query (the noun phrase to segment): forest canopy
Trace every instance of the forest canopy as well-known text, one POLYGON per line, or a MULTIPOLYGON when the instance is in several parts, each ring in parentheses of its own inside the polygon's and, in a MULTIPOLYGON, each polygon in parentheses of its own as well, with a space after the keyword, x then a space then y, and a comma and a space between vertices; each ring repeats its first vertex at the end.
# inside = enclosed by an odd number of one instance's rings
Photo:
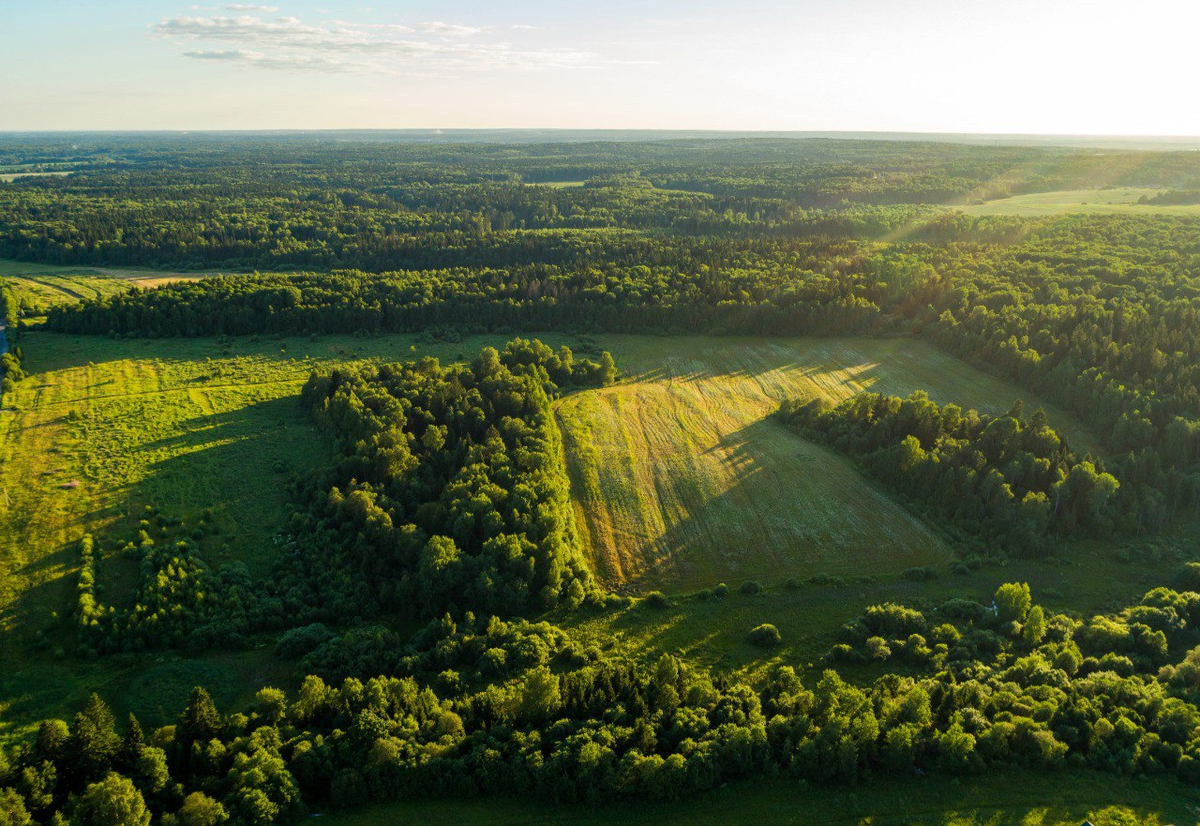
MULTIPOLYGON (((863 141, 758 139, 504 144, 398 143, 380 137, 0 136, 0 164, 70 172, 0 183, 0 259, 100 267, 170 267, 206 277, 39 305, 0 282, 0 310, 22 346, 2 358, 6 394, 22 379, 24 351, 53 336, 106 336, 115 352, 154 351, 153 338, 211 339, 307 336, 420 334, 409 342, 459 342, 473 332, 509 342, 446 360, 336 357, 284 383, 326 458, 300 473, 274 477, 287 506, 259 568, 215 556, 211 512, 188 524, 140 501, 126 519, 71 535, 61 546, 69 603, 29 638, 33 656, 85 661, 91 686, 105 670, 181 658, 242 658, 290 689, 256 683, 252 699, 221 708, 202 685, 155 723, 112 713, 120 698, 95 694, 0 754, 0 824, 294 825, 311 813, 371 801, 505 793, 595 804, 616 798, 671 799, 753 776, 846 784, 930 772, 968 778, 1006 767, 1088 769, 1200 781, 1200 565, 1141 570, 1159 586, 1082 599, 1025 581, 1021 565, 1066 582, 1097 547, 1156 548, 1188 533, 1200 496, 1200 218, 1159 208, 1191 204, 1200 172, 1197 153, 863 141), (948 543, 946 568, 916 567, 892 579, 821 573, 806 581, 717 583, 690 594, 607 583, 589 565, 555 407, 566 394, 609 394, 622 425, 621 366, 590 339, 613 335, 914 337, 1012 385, 1096 436, 1087 454, 1046 411, 935 402, 936 391, 837 394, 872 386, 869 368, 829 388, 837 403, 805 397, 756 407, 754 425, 778 430, 783 446, 855 463, 877 483, 948 543), (957 207, 1021 194, 1095 188, 1100 183, 1146 191, 1106 214, 976 216, 957 207), (758 607, 785 604, 805 616, 798 626, 758 607), (694 623, 704 641, 677 647, 675 632, 694 623)), ((721 494, 696 486, 696 496, 722 511, 721 494)), ((64 408, 53 426, 75 426, 83 414, 64 408)))

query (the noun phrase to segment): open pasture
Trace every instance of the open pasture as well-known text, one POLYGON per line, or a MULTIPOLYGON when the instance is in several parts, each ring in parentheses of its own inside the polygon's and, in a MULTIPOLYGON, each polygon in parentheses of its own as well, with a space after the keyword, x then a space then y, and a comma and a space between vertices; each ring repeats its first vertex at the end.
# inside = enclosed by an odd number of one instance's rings
POLYGON ((205 274, 177 272, 165 272, 135 268, 123 268, 50 265, 0 259, 0 277, 8 281, 24 302, 36 311, 60 304, 101 297, 126 291, 132 287, 150 288, 175 281, 201 279, 205 274))
MULTIPOLYGON (((608 584, 661 585, 675 590, 758 577, 770 587, 762 600, 687 601, 664 613, 635 610, 604 615, 576 628, 586 638, 624 637, 637 646, 660 644, 727 667, 755 669, 765 660, 741 641, 751 625, 774 620, 786 636, 777 658, 810 658, 842 620, 896 589, 923 587, 894 578, 843 589, 781 590, 782 578, 809 573, 897 573, 910 565, 947 558, 944 541, 870 484, 835 453, 808 443, 764 418, 785 395, 821 394, 837 399, 866 388, 901 393, 926 385, 939 400, 957 399, 996 412, 1022 393, 911 340, 779 340, 604 336, 595 343, 613 352, 627 378, 615 387, 566 396, 559 404, 577 508, 600 573, 608 584), (674 556, 638 555, 638 548, 663 549, 668 524, 681 541, 674 556), (856 548, 832 534, 839 529, 859 539, 856 548), (812 543, 802 550, 783 544, 799 536, 812 543), (597 491, 617 490, 611 503, 597 500, 597 491), (886 531, 889 545, 869 545, 886 531), (633 530, 616 533, 619 518, 633 530)), ((22 339, 30 376, 8 399, 16 411, 0 414, 0 619, 5 629, 7 719, 18 725, 79 704, 93 688, 143 708, 171 705, 144 684, 145 660, 88 662, 53 656, 53 647, 71 645, 65 631, 52 634, 50 649, 29 645, 54 611, 66 618, 72 610, 81 534, 133 533, 147 503, 194 530, 206 510, 213 514, 199 547, 214 565, 237 560, 261 569, 273 557, 275 536, 286 516, 286 483, 291 474, 321 466, 330 450, 295 397, 311 370, 333 364, 435 355, 445 361, 468 358, 486 344, 502 345, 505 336, 472 337, 456 343, 419 343, 415 336, 125 340, 31 332, 22 339)), ((229 676, 224 698, 235 700, 242 673, 272 675, 268 650, 235 659, 154 660, 182 686, 198 671, 229 676)), ((126 600, 129 580, 115 557, 100 567, 105 600, 126 600)), ((579 344, 572 336, 542 335, 552 346, 579 344)), ((1083 436, 1065 415, 1052 411, 1054 421, 1083 436)))
POLYGON ((1115 188, 1066 190, 1027 194, 958 207, 962 211, 972 215, 1009 215, 1025 217, 1039 217, 1072 214, 1084 214, 1177 215, 1200 216, 1200 204, 1188 204, 1160 205, 1139 203, 1139 199, 1159 194, 1163 190, 1143 187, 1113 187, 1115 188))
POLYGON ((768 418, 785 397, 821 397, 837 401, 866 390, 902 395, 924 388, 936 399, 999 414, 1020 397, 1031 407, 1044 406, 1077 447, 1090 450, 1093 441, 1070 417, 1006 383, 983 374, 918 341, 895 339, 795 339, 791 340, 613 337, 604 339, 629 379, 613 387, 568 396, 557 407, 581 531, 596 570, 608 585, 686 589, 748 579, 891 573, 948 560, 951 551, 941 537, 874 485, 837 452, 806 441, 768 418))

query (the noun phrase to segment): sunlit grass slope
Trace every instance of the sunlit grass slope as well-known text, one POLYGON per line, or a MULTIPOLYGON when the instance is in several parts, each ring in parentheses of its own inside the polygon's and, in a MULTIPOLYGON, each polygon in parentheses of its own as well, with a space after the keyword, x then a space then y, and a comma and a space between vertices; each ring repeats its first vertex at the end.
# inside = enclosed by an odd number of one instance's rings
MULTIPOLYGON (((321 464, 329 449, 296 399, 300 387, 314 367, 369 358, 396 360, 414 357, 411 337, 364 340, 351 338, 238 340, 226 346, 214 340, 117 341, 33 332, 23 337, 26 369, 33 374, 4 399, 14 409, 0 414, 0 606, 5 624, 12 619, 12 604, 19 595, 35 597, 34 604, 59 610, 73 583, 59 582, 78 567, 73 546, 84 532, 102 533, 118 523, 132 530, 146 504, 190 523, 209 510, 217 529, 200 540, 205 556, 216 565, 238 558, 253 565, 271 557, 272 537, 284 520, 285 484, 290 474, 321 464)), ((459 348, 431 348, 438 355, 454 359, 459 348)))
POLYGON ((1055 216, 1069 214, 1104 214, 1121 213, 1133 215, 1200 215, 1200 204, 1160 205, 1137 203, 1144 196, 1154 196, 1163 190, 1138 187, 1115 187, 1106 189, 1064 190, 1027 194, 959 207, 964 212, 974 215, 1011 215, 1027 217, 1055 216))
POLYGON ((150 288, 175 281, 202 278, 202 274, 155 271, 146 269, 48 265, 0 259, 0 278, 6 279, 23 300, 41 308, 86 299, 96 298, 126 291, 132 287, 150 288))
MULTIPOLYGON (((749 578, 892 573, 945 560, 951 553, 943 540, 832 450, 806 441, 768 418, 783 398, 822 397, 837 401, 866 390, 904 395, 925 388, 936 398, 993 413, 1006 411, 1017 397, 1036 407, 1040 401, 1010 385, 987 376, 922 343, 910 340, 830 339, 779 340, 624 337, 605 340, 630 378, 615 387, 568 396, 557 407, 580 524, 595 568, 608 584, 684 589, 749 578)), ((1091 447, 1086 434, 1065 415, 1051 408, 1051 419, 1065 428, 1074 444, 1091 447)))

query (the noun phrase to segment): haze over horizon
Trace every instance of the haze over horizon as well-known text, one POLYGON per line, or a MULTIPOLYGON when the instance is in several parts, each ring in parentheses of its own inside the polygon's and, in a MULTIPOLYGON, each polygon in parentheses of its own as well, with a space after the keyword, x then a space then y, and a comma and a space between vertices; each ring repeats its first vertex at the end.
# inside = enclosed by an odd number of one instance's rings
POLYGON ((95 5, 50 0, 0 11, 8 38, 0 62, 0 130, 471 128, 660 129, 1169 136, 1200 135, 1200 110, 1179 104, 1179 81, 1188 76, 1200 9, 1182 0, 1148 0, 1137 7, 1113 0, 1016 0, 1000 2, 846 0, 747 0, 734 6, 712 0, 619 0, 587 9, 531 0, 500 5, 476 0, 357 3, 275 0, 271 4, 123 1, 95 5))

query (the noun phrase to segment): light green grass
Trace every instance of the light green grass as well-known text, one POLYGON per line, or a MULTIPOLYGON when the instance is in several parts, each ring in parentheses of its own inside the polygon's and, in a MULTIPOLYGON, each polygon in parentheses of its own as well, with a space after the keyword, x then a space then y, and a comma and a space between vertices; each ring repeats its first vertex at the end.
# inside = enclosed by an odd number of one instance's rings
POLYGON ((586 185, 586 180, 575 180, 571 181, 548 181, 544 182, 534 181, 526 181, 525 184, 533 186, 539 186, 558 189, 563 188, 567 188, 580 187, 586 185))
POLYGON ((635 802, 588 808, 513 799, 479 799, 467 801, 426 801, 383 804, 327 813, 323 819, 332 826, 384 826, 415 823, 437 826, 596 826, 619 823, 631 826, 729 826, 733 824, 786 826, 1077 826, 1086 819, 1098 826, 1128 826, 1132 824, 1189 826, 1196 823, 1197 792, 1169 779, 1128 779, 1086 771, 1071 771, 1048 775, 1022 772, 998 772, 957 780, 940 777, 879 777, 859 786, 817 786, 785 781, 741 783, 676 802, 635 802))
MULTIPOLYGON (((670 651, 692 662, 753 679, 777 665, 788 665, 815 680, 826 666, 819 659, 836 643, 839 626, 872 605, 888 602, 935 605, 952 598, 965 598, 988 603, 1000 584, 1013 581, 1029 582, 1035 601, 1050 611, 1072 613, 1085 618, 1131 605, 1149 590, 1171 581, 1173 564, 1124 563, 1117 561, 1113 546, 1100 542, 1075 545, 1056 560, 1018 560, 1005 565, 989 564, 971 573, 955 574, 944 568, 933 581, 915 582, 898 575, 862 575, 839 584, 821 585, 807 583, 789 589, 782 573, 761 577, 764 592, 752 596, 737 592, 742 580, 729 580, 730 592, 725 598, 706 597, 700 593, 671 595, 668 607, 653 608, 645 604, 597 612, 555 612, 551 621, 570 630, 582 645, 639 653, 653 661, 661 651, 670 651), (748 631, 762 623, 773 623, 781 632, 782 644, 767 651, 745 642, 748 631)), ((839 670, 874 677, 879 672, 838 664, 839 670)), ((1188 546, 1195 537, 1180 538, 1188 546)))
MULTIPOLYGON (((709 586, 723 580, 787 576, 885 574, 946 561, 952 553, 944 541, 834 451, 805 440, 768 418, 782 399, 822 397, 838 401, 865 390, 903 395, 924 388, 939 402, 951 401, 992 413, 1005 411, 1021 397, 1033 408, 1044 403, 1012 386, 985 375, 918 341, 893 339, 731 339, 616 337, 604 339, 631 378, 614 387, 567 396, 557 407, 580 528, 595 569, 608 584, 677 590, 709 586)), ((1085 430, 1060 411, 1050 408, 1052 421, 1066 430, 1072 443, 1093 446, 1085 430)))
MULTIPOLYGON (((53 631, 45 648, 34 645, 34 636, 54 612, 69 617, 78 567, 75 546, 82 533, 132 532, 146 503, 194 526, 202 512, 212 509, 218 530, 200 540, 203 555, 216 565, 238 559, 262 570, 273 558, 273 537, 285 519, 287 475, 324 464, 330 450, 295 397, 312 369, 365 360, 395 361, 430 354, 449 361, 472 357, 485 344, 502 345, 505 336, 475 337, 454 344, 416 345, 414 336, 234 339, 228 346, 213 339, 115 340, 34 331, 24 335, 25 367, 32 373, 9 398, 17 411, 0 413, 0 644, 5 666, 0 681, 0 738, 18 734, 45 714, 64 714, 78 707, 91 689, 140 709, 154 705, 152 686, 161 684, 166 708, 192 669, 224 686, 228 702, 286 674, 265 650, 194 660, 173 655, 118 656, 85 663, 71 658, 68 628, 53 631), (161 667, 174 678, 144 683, 147 670, 161 667)), ((598 339, 634 377, 616 388, 569 397, 563 405, 601 402, 613 393, 649 393, 650 402, 680 394, 687 404, 673 409, 702 435, 743 415, 751 427, 733 431, 736 441, 716 450, 731 473, 753 474, 754 462, 787 469, 792 449, 812 455, 811 475, 820 480, 839 459, 761 421, 781 395, 815 391, 838 397, 866 388, 899 392, 933 383, 935 397, 969 398, 986 409, 1004 409, 1019 392, 912 341, 704 339, 613 336, 598 339), (751 464, 737 472, 738 455, 751 464)), ((574 619, 580 633, 596 639, 621 633, 637 645, 661 644, 731 668, 755 669, 764 661, 741 640, 756 621, 777 620, 786 637, 778 657, 808 658, 840 623, 895 585, 918 590, 925 586, 884 581, 870 586, 804 591, 802 599, 774 588, 759 602, 696 603, 660 614, 629 612, 574 619)), ((105 600, 121 601, 132 580, 101 564, 105 600)), ((836 471, 861 491, 872 491, 869 483, 841 469, 836 471)), ((572 336, 542 335, 550 345, 577 344, 572 336)), ((887 499, 881 499, 897 525, 908 524, 887 499)), ((776 584, 780 572, 759 570, 765 582, 776 584)), ((782 502, 792 488, 771 492, 782 502)))
POLYGON ((6 280, 20 298, 28 316, 42 315, 50 306, 72 303, 84 299, 92 299, 127 291, 132 287, 151 288, 175 281, 205 278, 205 273, 168 272, 141 268, 73 266, 61 266, 0 259, 0 277, 6 280))
POLYGON ((1118 187, 1103 189, 1065 190, 1028 194, 957 207, 970 215, 1010 215, 1026 217, 1055 216, 1069 214, 1106 214, 1121 213, 1135 215, 1200 215, 1200 204, 1166 205, 1141 204, 1137 202, 1144 196, 1154 196, 1164 190, 1138 187, 1118 187))
POLYGON ((73 173, 69 171, 35 171, 33 172, 0 172, 0 182, 10 182, 17 179, 31 177, 64 177, 73 173))

